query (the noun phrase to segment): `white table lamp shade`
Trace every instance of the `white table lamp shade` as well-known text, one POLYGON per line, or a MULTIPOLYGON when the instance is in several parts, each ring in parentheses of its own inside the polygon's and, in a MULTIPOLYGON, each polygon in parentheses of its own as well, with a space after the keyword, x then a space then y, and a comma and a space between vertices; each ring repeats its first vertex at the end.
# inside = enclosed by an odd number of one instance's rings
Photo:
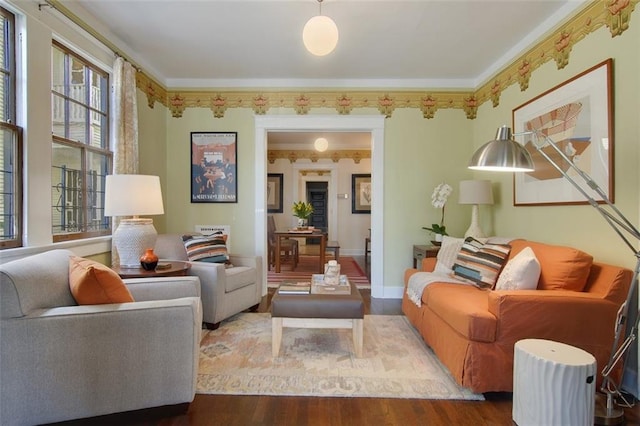
POLYGON ((478 218, 479 212, 478 204, 493 204, 493 195, 491 181, 487 180, 466 180, 459 183, 459 204, 472 204, 472 219, 470 227, 465 233, 465 237, 481 238, 485 237, 484 233, 480 227, 478 218))
POLYGON ((124 174, 119 175, 110 175, 106 176, 105 192, 105 216, 125 216, 155 215, 164 214, 164 211, 159 176, 124 174))
POLYGON ((491 181, 487 180, 466 180, 459 183, 459 204, 493 204, 493 195, 491 181))
POLYGON ((136 268, 140 266, 140 258, 147 248, 154 248, 157 237, 157 233, 153 225, 153 220, 146 218, 138 218, 139 215, 155 215, 164 213, 160 182, 157 176, 123 174, 121 175, 110 175, 106 176, 105 195, 105 216, 132 216, 134 218, 122 219, 112 238, 120 259, 120 266, 124 268, 136 268))

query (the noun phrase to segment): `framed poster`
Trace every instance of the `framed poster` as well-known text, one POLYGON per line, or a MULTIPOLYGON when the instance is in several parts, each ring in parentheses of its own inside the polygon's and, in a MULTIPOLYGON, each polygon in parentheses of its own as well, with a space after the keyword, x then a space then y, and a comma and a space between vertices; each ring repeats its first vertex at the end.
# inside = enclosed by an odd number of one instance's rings
POLYGON ((371 198, 372 194, 371 181, 371 174, 352 174, 352 213, 357 214, 371 214, 371 198))
POLYGON ((237 203, 237 132, 191 132, 191 203, 237 203))
MULTIPOLYGON (((578 168, 590 175, 601 188, 610 200, 614 201, 613 160, 614 143, 612 125, 612 96, 611 92, 612 80, 612 60, 609 59, 581 73, 513 110, 513 132, 537 131, 551 138, 556 144, 578 168)), ((529 135, 513 137, 516 141, 523 144, 532 157, 535 170, 531 172, 514 174, 514 206, 588 204, 587 200, 557 169, 538 152, 536 146, 540 146, 558 165, 596 200, 602 200, 559 155, 551 146, 544 146, 544 138, 529 135)))
POLYGON ((283 173, 277 174, 269 173, 267 176, 267 207, 268 213, 283 213, 283 173))

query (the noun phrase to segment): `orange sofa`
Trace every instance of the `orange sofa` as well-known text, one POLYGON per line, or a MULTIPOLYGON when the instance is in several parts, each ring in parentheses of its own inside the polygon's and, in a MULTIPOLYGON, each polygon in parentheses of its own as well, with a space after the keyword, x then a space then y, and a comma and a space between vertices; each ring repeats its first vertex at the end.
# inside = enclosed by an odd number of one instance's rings
MULTIPOLYGON (((592 354, 597 359, 598 387, 602 380, 600 372, 608 360, 614 337, 614 326, 618 309, 626 298, 632 275, 630 269, 594 262, 590 255, 572 248, 523 240, 513 240, 509 260, 526 247, 531 247, 540 264, 541 272, 537 290, 482 290, 474 286, 440 282, 431 283, 423 290, 420 307, 408 298, 406 289, 410 276, 416 273, 418 269, 408 269, 405 273, 405 290, 402 305, 403 312, 459 384, 477 393, 513 390, 513 362, 514 344, 521 339, 534 338, 553 340, 580 348, 592 354), (579 291, 562 288, 579 286, 582 279, 584 287, 579 291)), ((421 271, 433 271, 437 258, 424 258, 421 271)))

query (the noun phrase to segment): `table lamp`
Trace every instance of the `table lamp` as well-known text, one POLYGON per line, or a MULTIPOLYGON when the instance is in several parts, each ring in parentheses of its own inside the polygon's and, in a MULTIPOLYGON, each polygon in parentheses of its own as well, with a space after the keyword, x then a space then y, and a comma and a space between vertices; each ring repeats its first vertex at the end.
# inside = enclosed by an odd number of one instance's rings
POLYGON ((154 248, 157 237, 157 233, 153 225, 153 220, 149 218, 139 218, 139 215, 158 215, 164 213, 160 181, 158 176, 128 174, 106 175, 105 194, 105 216, 134 216, 130 218, 121 219, 120 223, 113 235, 112 240, 118 252, 121 268, 140 268, 140 258, 147 248, 154 248))
POLYGON ((465 233, 465 237, 484 238, 485 235, 480 227, 478 218, 479 214, 479 204, 493 204, 493 197, 491 181, 487 180, 467 180, 459 182, 459 195, 458 204, 472 204, 472 218, 471 225, 465 233))

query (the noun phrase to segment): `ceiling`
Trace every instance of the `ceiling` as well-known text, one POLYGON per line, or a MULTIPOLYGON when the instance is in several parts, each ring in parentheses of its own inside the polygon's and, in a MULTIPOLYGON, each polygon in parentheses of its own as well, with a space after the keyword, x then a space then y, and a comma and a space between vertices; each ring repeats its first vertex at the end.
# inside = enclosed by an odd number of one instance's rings
POLYGON ((335 21, 341 35, 335 52, 323 57, 315 57, 306 51, 302 42, 302 30, 306 21, 318 13, 319 6, 316 0, 60 0, 56 2, 67 8, 122 50, 122 54, 167 88, 282 87, 310 87, 474 88, 511 60, 527 46, 584 3, 578 0, 323 0, 322 13, 335 21))
MULTIPOLYGON (((336 21, 340 36, 336 49, 325 57, 316 57, 306 51, 302 42, 302 30, 306 21, 320 12, 317 0, 58 0, 62 5, 119 48, 122 54, 167 88, 288 88, 292 87, 419 88, 471 89, 477 87, 534 41, 583 4, 582 0, 323 0, 322 13, 336 21)), ((324 136, 330 141, 329 149, 354 149, 370 147, 370 133, 331 133, 269 132, 268 149, 309 149, 317 137, 324 136)))

